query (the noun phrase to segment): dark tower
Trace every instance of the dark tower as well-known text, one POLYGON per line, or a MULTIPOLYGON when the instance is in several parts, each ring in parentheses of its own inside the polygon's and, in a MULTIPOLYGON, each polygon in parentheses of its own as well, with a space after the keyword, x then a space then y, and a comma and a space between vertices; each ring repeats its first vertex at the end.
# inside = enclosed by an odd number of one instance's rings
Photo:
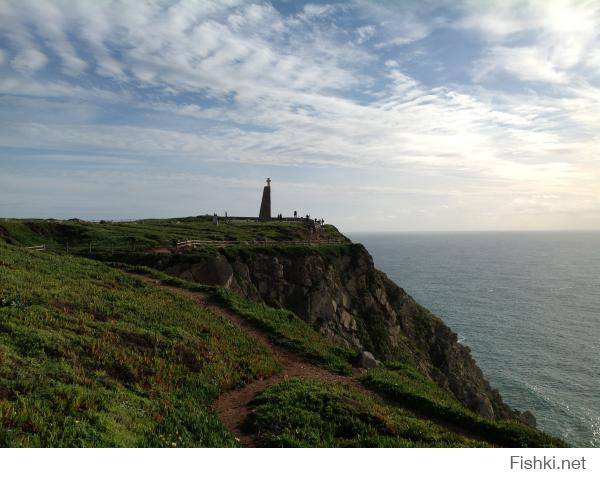
POLYGON ((270 178, 266 178, 267 185, 264 187, 263 192, 260 210, 259 216, 259 220, 271 220, 271 196, 270 185, 271 181, 270 178))

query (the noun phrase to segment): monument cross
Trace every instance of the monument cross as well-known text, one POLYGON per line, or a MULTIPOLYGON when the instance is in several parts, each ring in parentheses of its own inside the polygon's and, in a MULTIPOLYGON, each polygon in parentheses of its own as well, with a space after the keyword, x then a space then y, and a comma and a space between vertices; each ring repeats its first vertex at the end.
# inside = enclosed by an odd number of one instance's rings
POLYGON ((265 221, 271 219, 271 193, 270 188, 271 178, 266 178, 267 185, 263 188, 263 192, 260 210, 259 215, 259 220, 265 221))

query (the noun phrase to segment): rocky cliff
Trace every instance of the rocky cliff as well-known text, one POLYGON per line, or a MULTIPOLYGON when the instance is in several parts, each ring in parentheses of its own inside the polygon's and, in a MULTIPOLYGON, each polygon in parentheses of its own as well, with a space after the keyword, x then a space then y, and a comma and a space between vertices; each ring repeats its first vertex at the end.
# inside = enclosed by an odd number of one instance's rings
POLYGON ((368 351, 381 361, 408 361, 471 409, 488 418, 514 418, 531 425, 535 425, 535 418, 528 412, 521 413, 512 409, 505 404, 496 390, 492 389, 472 357, 468 348, 458 342, 457 337, 441 320, 429 312, 374 266, 372 257, 360 243, 322 248, 302 248, 239 250, 227 249, 211 254, 175 254, 156 259, 152 265, 176 276, 201 283, 225 286, 249 298, 290 309, 332 340, 357 351, 368 351))

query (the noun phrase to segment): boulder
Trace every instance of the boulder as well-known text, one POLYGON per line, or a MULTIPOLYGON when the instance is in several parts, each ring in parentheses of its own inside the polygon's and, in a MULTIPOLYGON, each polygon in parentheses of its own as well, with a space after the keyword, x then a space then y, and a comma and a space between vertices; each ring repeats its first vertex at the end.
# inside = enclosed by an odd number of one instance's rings
POLYGON ((358 360, 358 367, 366 369, 374 368, 382 364, 381 362, 375 358, 371 352, 366 351, 362 351, 359 355, 358 360))

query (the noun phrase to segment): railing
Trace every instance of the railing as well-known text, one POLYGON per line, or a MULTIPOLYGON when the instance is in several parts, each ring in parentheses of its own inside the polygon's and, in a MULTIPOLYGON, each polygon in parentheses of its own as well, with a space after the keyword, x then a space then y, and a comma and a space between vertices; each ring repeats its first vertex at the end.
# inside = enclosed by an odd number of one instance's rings
POLYGON ((89 241, 77 243, 70 242, 62 243, 52 243, 33 246, 24 246, 24 249, 35 251, 42 251, 63 252, 76 254, 98 252, 104 251, 113 253, 118 252, 140 251, 149 250, 159 247, 145 243, 133 243, 135 242, 122 243, 106 241, 89 241))
POLYGON ((177 248, 190 248, 210 246, 223 247, 241 245, 254 247, 267 246, 278 246, 299 245, 314 246, 332 244, 342 244, 346 241, 321 239, 307 240, 283 241, 263 239, 265 240, 225 240, 221 241, 209 240, 187 240, 177 242, 177 248))
POLYGON ((343 244, 348 243, 342 240, 322 239, 315 238, 310 240, 294 240, 280 241, 272 239, 238 240, 203 240, 191 239, 168 244, 126 243, 95 241, 78 243, 52 244, 44 244, 24 247, 32 251, 50 251, 80 254, 104 252, 116 253, 123 252, 147 252, 151 251, 169 253, 173 251, 206 247, 227 247, 236 246, 259 247, 288 246, 313 246, 343 244))
POLYGON ((38 251, 42 251, 46 250, 46 246, 45 244, 41 244, 43 245, 31 246, 26 247, 26 249, 38 251))

